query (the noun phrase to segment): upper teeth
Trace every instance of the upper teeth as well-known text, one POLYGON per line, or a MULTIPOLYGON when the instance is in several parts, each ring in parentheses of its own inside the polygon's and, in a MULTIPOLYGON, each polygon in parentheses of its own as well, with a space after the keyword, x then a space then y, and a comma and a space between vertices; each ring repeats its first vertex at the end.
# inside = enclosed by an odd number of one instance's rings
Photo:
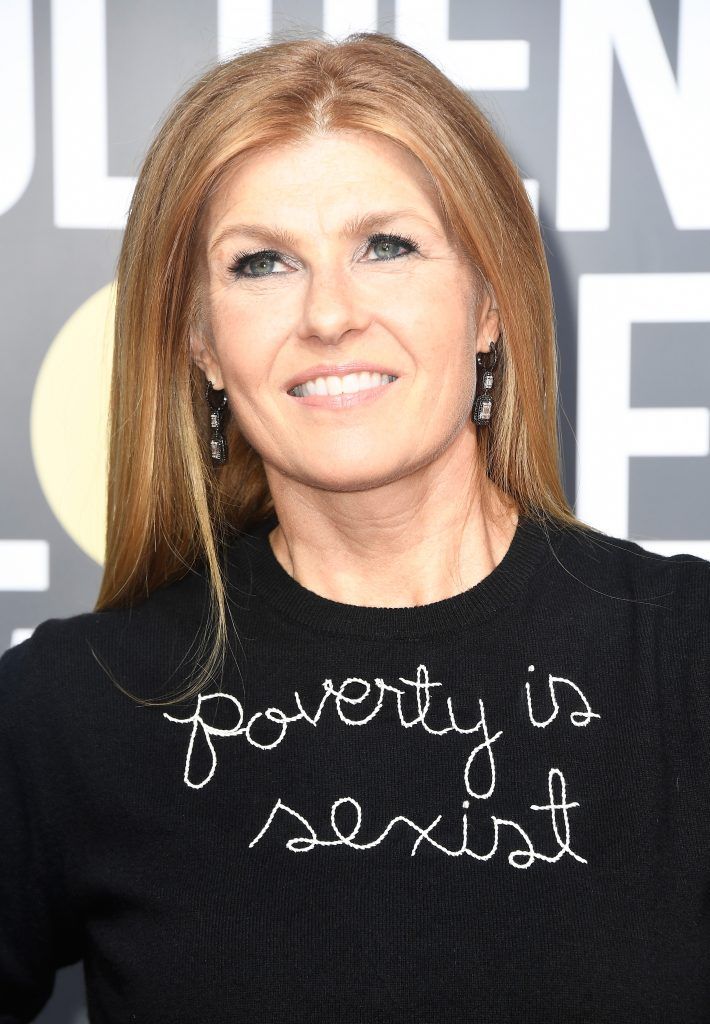
POLYGON ((363 371, 358 373, 353 373, 342 376, 330 375, 309 380, 293 388, 290 392, 293 396, 304 397, 311 395, 338 395, 344 393, 352 393, 369 388, 378 387, 396 380, 395 376, 384 374, 363 371))

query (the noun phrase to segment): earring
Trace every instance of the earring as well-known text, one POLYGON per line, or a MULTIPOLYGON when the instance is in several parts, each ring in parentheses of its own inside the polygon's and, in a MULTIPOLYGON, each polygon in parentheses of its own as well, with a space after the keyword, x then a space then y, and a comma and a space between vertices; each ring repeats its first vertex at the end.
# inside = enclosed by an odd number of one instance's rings
POLYGON ((221 432, 222 418, 227 406, 227 397, 224 390, 214 389, 212 381, 207 381, 206 398, 210 408, 210 425, 212 432, 210 443, 210 453, 214 465, 224 464, 227 460, 227 448, 226 439, 221 432))
POLYGON ((498 349, 495 341, 491 340, 489 344, 489 352, 485 354, 478 352, 476 358, 477 365, 483 369, 482 380, 483 391, 475 400, 472 413, 472 420, 478 425, 486 425, 490 423, 493 399, 490 393, 494 380, 492 372, 498 361, 498 349), (490 362, 486 363, 486 358, 490 358, 490 362))

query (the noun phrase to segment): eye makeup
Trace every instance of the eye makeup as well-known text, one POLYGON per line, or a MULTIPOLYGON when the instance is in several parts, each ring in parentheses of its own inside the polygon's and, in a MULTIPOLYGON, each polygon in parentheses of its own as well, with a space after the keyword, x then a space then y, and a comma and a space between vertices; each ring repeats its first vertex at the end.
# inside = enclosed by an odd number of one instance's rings
MULTIPOLYGON (((269 273, 265 274, 246 273, 246 269, 250 264, 258 262, 283 262, 282 254, 272 248, 255 251, 239 252, 235 254, 228 268, 230 275, 237 279, 261 279, 275 275, 269 273)), ((403 253, 379 260, 369 261, 377 263, 390 262, 419 251, 419 246, 415 240, 409 236, 389 233, 377 233, 369 236, 367 240, 367 249, 382 243, 386 243, 407 250, 403 253)))

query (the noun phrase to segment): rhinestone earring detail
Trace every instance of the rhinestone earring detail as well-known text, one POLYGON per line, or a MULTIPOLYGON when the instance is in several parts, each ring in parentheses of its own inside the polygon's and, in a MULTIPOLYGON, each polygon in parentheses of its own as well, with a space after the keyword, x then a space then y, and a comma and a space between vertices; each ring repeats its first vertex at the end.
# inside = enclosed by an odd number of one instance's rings
POLYGON ((498 361, 498 350, 496 341, 490 340, 488 353, 477 353, 476 360, 477 364, 483 371, 481 376, 483 391, 475 400, 472 413, 472 420, 478 425, 486 425, 490 423, 492 410, 493 399, 490 393, 494 380, 493 371, 498 361))
POLYGON ((212 433, 209 444, 212 461, 214 465, 223 465, 227 460, 227 448, 226 439, 221 431, 222 419, 227 407, 227 396, 223 389, 215 389, 212 381, 208 380, 206 390, 206 398, 210 408, 210 426, 212 433))

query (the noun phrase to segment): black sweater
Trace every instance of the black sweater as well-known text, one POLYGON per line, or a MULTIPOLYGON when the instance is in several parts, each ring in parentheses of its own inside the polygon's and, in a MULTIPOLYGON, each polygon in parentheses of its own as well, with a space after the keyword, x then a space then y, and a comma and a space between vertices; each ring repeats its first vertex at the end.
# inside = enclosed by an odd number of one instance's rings
POLYGON ((490 575, 468 591, 426 606, 375 609, 333 602, 300 585, 280 566, 267 542, 273 519, 227 545, 232 649, 223 675, 196 697, 171 707, 140 707, 113 685, 99 660, 131 691, 155 697, 185 680, 191 646, 205 616, 208 593, 204 571, 193 571, 133 608, 48 620, 0 659, 0 1023, 30 1021, 50 996, 56 967, 83 959, 90 1019, 97 1024, 295 1024, 299 1022, 485 1022, 685 1022, 710 1021, 710 562, 690 555, 661 557, 628 540, 539 526, 521 517, 508 553, 490 575))

